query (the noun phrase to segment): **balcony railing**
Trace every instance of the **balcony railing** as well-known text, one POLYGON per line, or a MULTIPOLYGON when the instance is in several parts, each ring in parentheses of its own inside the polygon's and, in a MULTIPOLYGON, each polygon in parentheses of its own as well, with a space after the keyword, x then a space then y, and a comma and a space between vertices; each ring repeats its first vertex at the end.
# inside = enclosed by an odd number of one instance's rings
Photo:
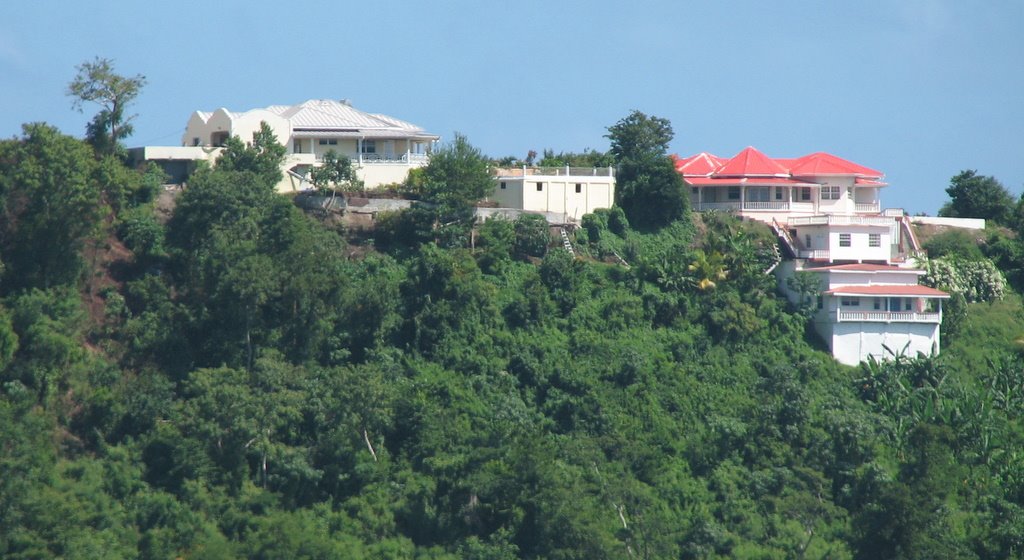
POLYGON ((711 210, 726 211, 737 211, 741 209, 741 203, 737 201, 735 202, 699 202, 694 204, 694 208, 699 211, 707 211, 711 210))
POLYGON ((833 214, 804 217, 790 217, 787 223, 791 226, 824 225, 877 225, 892 226, 895 222, 894 218, 882 216, 856 216, 833 214))
POLYGON ((826 249, 800 249, 798 257, 803 259, 820 260, 830 260, 830 251, 826 249))
POLYGON ((910 311, 902 312, 880 311, 857 311, 839 310, 837 314, 837 322, 887 322, 941 323, 942 316, 941 312, 916 312, 910 311))
POLYGON ((879 202, 875 201, 876 202, 864 203, 855 203, 855 213, 876 213, 880 212, 880 206, 879 202))

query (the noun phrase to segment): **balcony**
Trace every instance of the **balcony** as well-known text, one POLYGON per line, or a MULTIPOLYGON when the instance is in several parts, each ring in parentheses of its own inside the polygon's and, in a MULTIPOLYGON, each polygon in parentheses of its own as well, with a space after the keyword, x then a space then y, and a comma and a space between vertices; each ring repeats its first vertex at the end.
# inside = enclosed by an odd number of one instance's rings
POLYGON ((941 311, 937 312, 918 312, 908 311, 904 312, 882 311, 858 311, 838 310, 836 318, 837 322, 883 322, 888 323, 897 322, 920 323, 941 323, 942 317, 941 311))
POLYGON ((778 211, 809 212, 813 212, 813 203, 801 202, 777 201, 746 201, 742 203, 738 201, 731 201, 727 202, 693 202, 693 209, 699 211, 707 211, 711 210, 726 211, 778 211))
POLYGON ((874 213, 876 214, 880 212, 880 203, 877 201, 873 202, 865 203, 855 203, 854 208, 855 213, 874 213))
POLYGON ((791 226, 828 225, 861 225, 892 226, 895 222, 895 218, 884 216, 864 216, 833 214, 805 217, 790 217, 787 223, 791 226))

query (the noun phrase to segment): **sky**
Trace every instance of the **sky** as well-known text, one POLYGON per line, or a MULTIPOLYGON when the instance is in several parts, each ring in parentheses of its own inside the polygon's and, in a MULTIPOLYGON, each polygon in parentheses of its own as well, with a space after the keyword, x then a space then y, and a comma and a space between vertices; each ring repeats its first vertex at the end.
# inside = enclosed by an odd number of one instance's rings
POLYGON ((945 201, 949 179, 965 168, 996 177, 1016 196, 1024 187, 1024 4, 1019 0, 712 1, 453 1, 330 2, 202 1, 6 2, 0 12, 0 139, 19 136, 22 123, 44 121, 79 137, 96 108, 74 111, 65 92, 78 64, 98 56, 112 59, 119 74, 146 76, 147 84, 135 104, 135 132, 126 145, 178 145, 191 112, 223 107, 236 111, 319 98, 350 99, 357 109, 405 119, 449 140, 457 130, 487 155, 525 157, 529 150, 607 150, 606 129, 635 110, 670 120, 675 133, 670 150, 683 156, 705 151, 727 158, 752 145, 771 157, 796 157, 822 150, 884 172, 889 185, 881 194, 883 206, 934 215, 945 201))

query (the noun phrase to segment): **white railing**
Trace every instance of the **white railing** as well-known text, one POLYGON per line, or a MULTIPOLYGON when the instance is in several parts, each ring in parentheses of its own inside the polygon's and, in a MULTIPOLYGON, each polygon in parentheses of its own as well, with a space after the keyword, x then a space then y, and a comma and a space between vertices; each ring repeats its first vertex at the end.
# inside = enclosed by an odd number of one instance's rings
POLYGON ((910 311, 904 312, 876 311, 857 311, 839 310, 837 314, 837 322, 849 321, 862 322, 903 322, 926 323, 941 323, 941 312, 914 312, 910 311))
POLYGON ((743 205, 743 210, 788 210, 790 205, 788 201, 746 201, 743 205))
POLYGON ((895 222, 894 218, 883 216, 872 216, 840 215, 830 214, 828 215, 822 215, 806 217, 790 217, 788 220, 789 225, 793 226, 810 225, 877 225, 892 226, 895 222))
POLYGON ((817 249, 811 250, 805 249, 801 249, 799 252, 799 258, 809 259, 816 260, 828 260, 830 257, 830 251, 826 249, 817 249))
POLYGON ((878 213, 880 210, 880 204, 876 201, 877 202, 865 203, 855 203, 855 212, 860 213, 878 213))
POLYGON ((545 176, 563 176, 567 177, 571 176, 588 177, 614 177, 614 167, 571 167, 567 166, 557 167, 528 167, 524 166, 519 168, 498 168, 493 171, 495 176, 511 178, 522 177, 545 176))

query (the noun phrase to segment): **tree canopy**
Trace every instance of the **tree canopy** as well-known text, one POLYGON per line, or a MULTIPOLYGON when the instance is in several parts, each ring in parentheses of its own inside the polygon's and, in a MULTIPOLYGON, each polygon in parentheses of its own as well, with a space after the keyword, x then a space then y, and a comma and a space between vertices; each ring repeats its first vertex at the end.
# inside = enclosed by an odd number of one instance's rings
POLYGON ((611 146, 610 152, 615 158, 617 166, 616 187, 616 204, 622 208, 632 226, 642 229, 657 229, 686 216, 689 208, 689 199, 680 176, 667 152, 673 134, 671 125, 667 119, 647 115, 639 111, 634 111, 607 129, 611 146))
POLYGON ((981 218, 1008 226, 1016 205, 1008 190, 995 177, 979 175, 976 170, 964 170, 952 178, 946 191, 950 199, 939 211, 940 216, 968 218, 981 218))
POLYGON ((133 76, 123 76, 115 72, 113 60, 97 57, 92 61, 87 61, 77 66, 78 73, 68 86, 66 94, 73 98, 73 107, 82 112, 84 103, 98 103, 101 107, 100 112, 96 114, 87 126, 87 139, 99 153, 113 154, 118 151, 121 140, 132 134, 133 130, 132 121, 136 115, 126 114, 126 110, 135 100, 146 83, 146 77, 140 74, 133 76))

